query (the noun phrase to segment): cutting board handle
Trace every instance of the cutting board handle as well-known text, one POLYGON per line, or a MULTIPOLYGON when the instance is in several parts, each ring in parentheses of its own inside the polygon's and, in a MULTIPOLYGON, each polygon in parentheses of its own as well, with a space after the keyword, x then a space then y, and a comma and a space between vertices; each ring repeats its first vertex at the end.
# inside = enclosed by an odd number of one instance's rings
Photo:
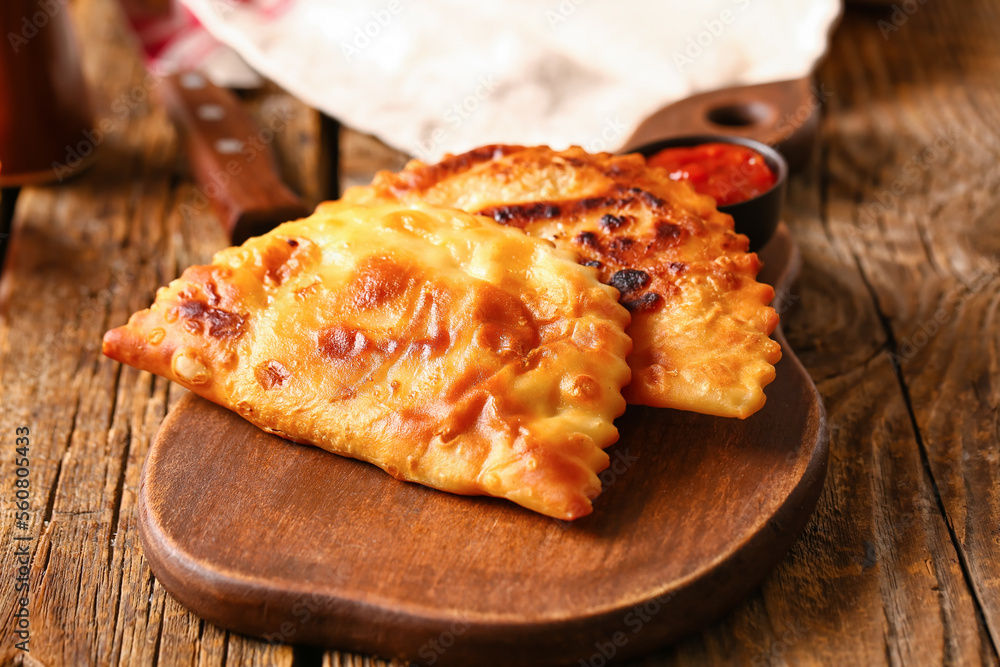
POLYGON ((624 152, 628 152, 655 141, 683 135, 715 134, 750 138, 775 147, 783 154, 793 170, 803 165, 808 158, 818 128, 819 110, 828 94, 821 89, 814 86, 809 78, 725 89, 699 94, 669 105, 654 114, 641 124, 626 142, 624 152))
POLYGON ((204 76, 194 71, 165 76, 161 87, 162 97, 175 124, 181 132, 194 177, 201 192, 211 203, 233 243, 241 243, 249 237, 264 233, 277 224, 309 215, 310 211, 281 180, 276 171, 274 154, 270 147, 275 131, 280 131, 280 118, 275 127, 259 127, 243 108, 233 93, 214 85, 204 76))

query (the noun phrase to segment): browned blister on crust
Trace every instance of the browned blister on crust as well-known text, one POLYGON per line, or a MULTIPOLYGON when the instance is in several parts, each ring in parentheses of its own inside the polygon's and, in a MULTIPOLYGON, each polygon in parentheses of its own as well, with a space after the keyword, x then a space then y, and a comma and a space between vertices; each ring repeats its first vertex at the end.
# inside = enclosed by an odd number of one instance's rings
POLYGON ((624 392, 628 402, 744 418, 760 409, 766 399, 762 388, 773 380, 781 347, 768 337, 778 323, 777 313, 769 306, 774 289, 755 280, 761 265, 756 255, 747 252, 747 238, 734 232, 732 218, 718 211, 712 198, 697 194, 687 183, 670 180, 666 170, 648 167, 642 155, 589 154, 577 147, 558 152, 544 147, 486 146, 430 166, 414 160, 401 173, 380 172, 370 186, 349 189, 342 200, 321 205, 332 209, 358 202, 421 201, 482 214, 578 253, 582 261, 598 269, 601 280, 619 289, 621 302, 633 313, 629 332, 634 344, 629 360, 634 379, 624 392))
POLYGON ((396 477, 456 493, 498 495, 554 518, 573 519, 591 512, 591 501, 601 490, 597 474, 609 464, 604 449, 619 437, 612 421, 626 409, 621 390, 631 376, 625 358, 632 344, 624 332, 630 314, 616 302, 617 294, 570 253, 484 218, 449 209, 397 205, 327 209, 217 254, 211 265, 194 267, 157 293, 156 303, 105 335, 104 352, 110 357, 169 378, 280 436, 374 463, 396 477))

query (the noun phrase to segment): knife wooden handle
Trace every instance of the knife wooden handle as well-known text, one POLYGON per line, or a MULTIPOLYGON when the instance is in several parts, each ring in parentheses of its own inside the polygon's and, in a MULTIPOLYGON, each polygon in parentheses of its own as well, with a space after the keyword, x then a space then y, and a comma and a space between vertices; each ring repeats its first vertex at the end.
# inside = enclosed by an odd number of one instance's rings
POLYGON ((261 234, 284 222, 309 215, 309 209, 281 180, 276 171, 274 155, 270 148, 274 130, 270 128, 259 128, 232 93, 214 85, 204 76, 193 71, 165 76, 160 87, 162 97, 175 124, 181 132, 194 177, 202 193, 211 203, 233 243, 239 244, 248 238, 261 234))

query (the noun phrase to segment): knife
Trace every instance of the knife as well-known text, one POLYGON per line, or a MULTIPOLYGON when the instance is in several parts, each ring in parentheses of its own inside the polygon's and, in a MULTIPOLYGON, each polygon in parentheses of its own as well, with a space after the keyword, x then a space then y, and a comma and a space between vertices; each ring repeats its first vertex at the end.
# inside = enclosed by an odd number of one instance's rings
POLYGON ((215 85, 199 72, 187 71, 163 77, 159 90, 171 118, 178 129, 200 191, 209 202, 222 223, 232 243, 240 244, 248 238, 262 234, 284 222, 308 216, 312 211, 281 180, 277 173, 275 156, 264 133, 233 93, 215 85))

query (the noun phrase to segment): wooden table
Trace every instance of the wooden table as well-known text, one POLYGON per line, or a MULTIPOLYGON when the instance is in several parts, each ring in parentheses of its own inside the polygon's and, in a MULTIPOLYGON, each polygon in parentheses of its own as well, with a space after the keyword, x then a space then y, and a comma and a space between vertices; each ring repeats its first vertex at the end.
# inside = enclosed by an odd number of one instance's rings
MULTIPOLYGON (((803 250, 804 266, 797 292, 781 308, 785 331, 823 394, 832 430, 830 471, 820 505, 800 541, 762 586, 716 624, 638 664, 997 664, 1000 634, 1000 239, 1000 17, 992 0, 897 3, 913 12, 850 9, 835 36, 829 57, 817 72, 823 117, 821 142, 810 170, 792 179, 787 219, 803 250)), ((2 490, 1 664, 298 665, 382 665, 379 660, 319 649, 271 645, 207 625, 178 605, 149 573, 135 530, 139 472, 156 427, 183 391, 161 379, 112 362, 100 355, 101 334, 150 302, 156 288, 226 244, 219 226, 197 199, 163 109, 149 99, 151 83, 127 42, 121 16, 112 0, 77 0, 74 7, 99 116, 111 124, 95 167, 64 185, 22 189, 14 207, 8 191, 0 208, 13 218, 0 292, 0 460, 2 490), (15 535, 30 535, 30 655, 13 648, 15 535), (15 428, 31 428, 30 519, 27 532, 14 524, 15 428)), ((261 121, 282 113, 291 120, 275 144, 286 180, 311 203, 329 196, 330 128, 315 112, 272 87, 246 100, 261 121)), ((378 167, 399 168, 405 157, 368 138, 346 130, 341 136, 343 182, 365 182, 378 167)))

